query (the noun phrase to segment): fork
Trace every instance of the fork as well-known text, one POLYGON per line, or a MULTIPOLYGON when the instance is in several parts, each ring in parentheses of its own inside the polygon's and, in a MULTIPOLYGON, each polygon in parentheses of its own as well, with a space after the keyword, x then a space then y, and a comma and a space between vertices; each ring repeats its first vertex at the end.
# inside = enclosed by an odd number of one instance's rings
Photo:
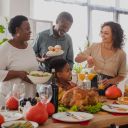
POLYGON ((74 117, 73 118, 78 120, 82 120, 83 118, 79 116, 69 112, 66 112, 66 115, 70 117, 74 117))

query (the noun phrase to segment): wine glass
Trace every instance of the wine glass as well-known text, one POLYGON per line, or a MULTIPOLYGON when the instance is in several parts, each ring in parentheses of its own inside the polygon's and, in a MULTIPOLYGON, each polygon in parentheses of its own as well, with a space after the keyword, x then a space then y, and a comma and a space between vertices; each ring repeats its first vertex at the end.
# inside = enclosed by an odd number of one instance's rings
POLYGON ((24 98, 25 96, 25 84, 24 83, 16 84, 14 83, 12 91, 12 95, 18 100, 18 107, 19 105, 18 109, 20 112, 20 100, 24 98))
POLYGON ((83 72, 79 73, 78 76, 79 80, 84 81, 85 77, 85 73, 83 72))
POLYGON ((46 104, 45 105, 50 102, 50 101, 52 97, 52 88, 50 84, 38 84, 38 89, 37 90, 42 103, 46 104))
POLYGON ((7 112, 6 105, 7 96, 0 93, 0 112, 3 108, 5 112, 7 112))
POLYGON ((0 91, 0 99, 1 109, 5 110, 3 111, 6 112, 7 112, 7 108, 6 103, 8 99, 11 95, 11 91, 12 93, 11 88, 12 90, 11 82, 10 81, 6 81, 8 82, 8 86, 5 86, 3 82, 2 81, 3 86, 1 86, 0 91))

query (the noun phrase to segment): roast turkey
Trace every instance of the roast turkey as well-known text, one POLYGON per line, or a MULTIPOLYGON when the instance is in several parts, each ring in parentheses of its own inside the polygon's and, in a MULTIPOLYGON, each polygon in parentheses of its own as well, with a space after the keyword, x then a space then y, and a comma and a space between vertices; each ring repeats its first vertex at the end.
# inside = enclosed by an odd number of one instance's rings
POLYGON ((97 104, 100 100, 99 94, 98 93, 96 89, 90 89, 90 90, 79 88, 81 87, 75 87, 65 92, 61 100, 61 103, 66 106, 69 107, 73 106, 74 105, 78 106, 79 107, 85 106, 88 105, 93 105, 97 104))

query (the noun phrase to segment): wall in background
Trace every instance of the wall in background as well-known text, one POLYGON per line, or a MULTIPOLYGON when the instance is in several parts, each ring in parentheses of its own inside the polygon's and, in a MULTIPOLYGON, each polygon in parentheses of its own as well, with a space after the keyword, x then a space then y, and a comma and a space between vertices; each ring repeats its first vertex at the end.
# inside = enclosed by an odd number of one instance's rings
POLYGON ((0 0, 0 14, 1 18, 2 16, 6 17, 4 16, 8 17, 12 17, 16 15, 20 15, 18 14, 23 15, 24 15, 29 17, 30 15, 30 0, 0 0))

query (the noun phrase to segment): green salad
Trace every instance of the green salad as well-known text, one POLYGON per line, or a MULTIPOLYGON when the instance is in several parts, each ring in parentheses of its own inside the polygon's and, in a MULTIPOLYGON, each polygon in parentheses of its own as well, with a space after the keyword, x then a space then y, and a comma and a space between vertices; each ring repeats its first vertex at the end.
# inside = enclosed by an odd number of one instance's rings
MULTIPOLYGON (((82 107, 82 111, 88 112, 93 114, 99 112, 101 109, 103 105, 103 103, 98 103, 95 105, 90 105, 82 107)), ((69 108, 61 104, 60 103, 58 110, 60 112, 71 111, 78 112, 76 111, 81 111, 81 108, 80 108, 75 105, 73 105, 73 106, 69 108)))

